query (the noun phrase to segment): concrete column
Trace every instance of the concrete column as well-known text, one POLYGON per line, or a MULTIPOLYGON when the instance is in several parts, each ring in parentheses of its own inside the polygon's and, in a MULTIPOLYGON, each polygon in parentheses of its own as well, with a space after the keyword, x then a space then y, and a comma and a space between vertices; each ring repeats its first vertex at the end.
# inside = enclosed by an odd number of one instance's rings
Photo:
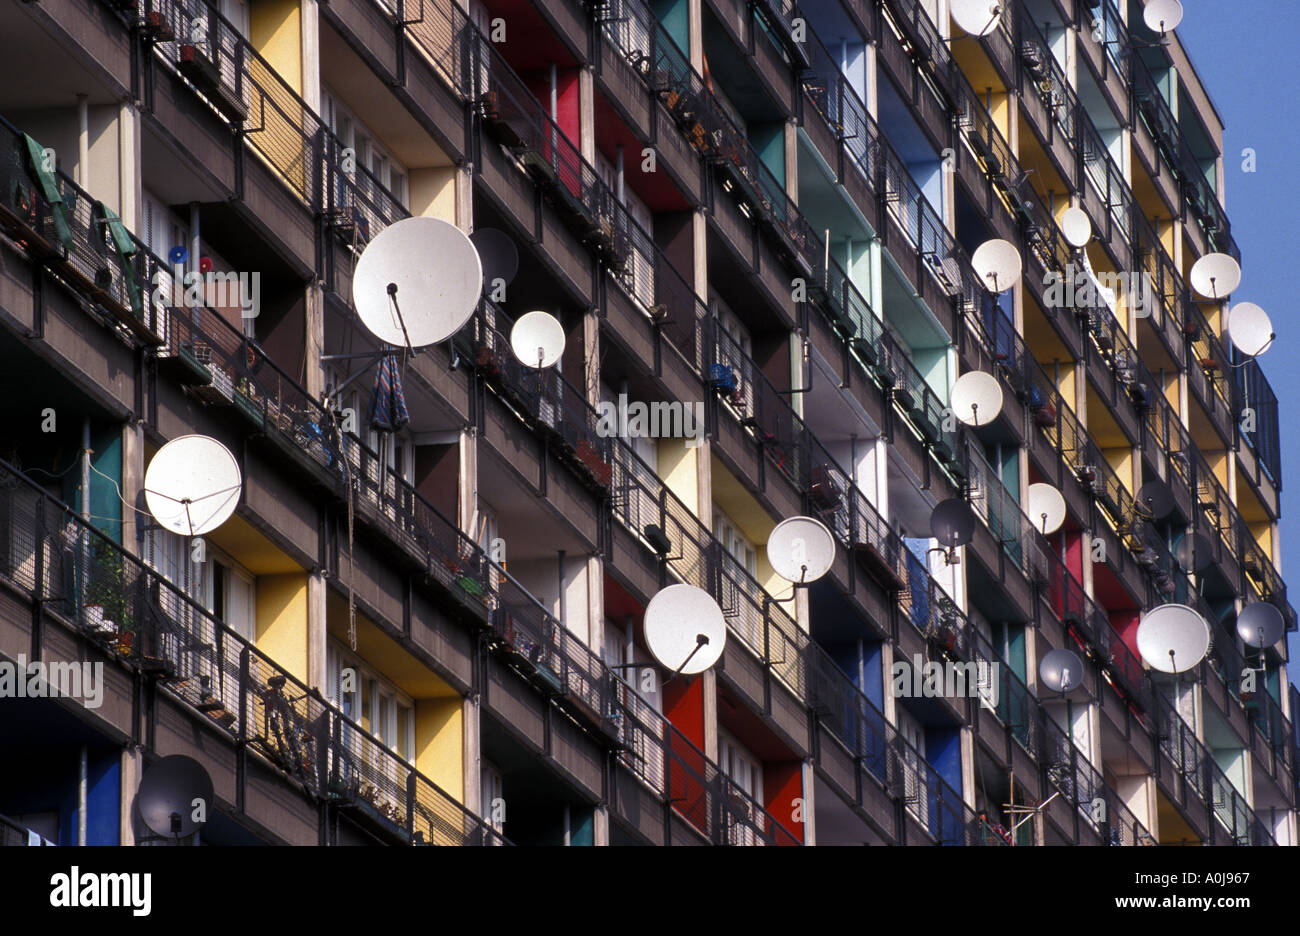
POLYGON ((131 846, 135 845, 134 812, 135 797, 143 767, 140 748, 129 744, 120 754, 120 799, 119 828, 120 846, 131 846))
POLYGON ((327 594, 328 588, 324 571, 318 570, 310 573, 307 578, 307 632, 306 636, 307 680, 309 687, 318 688, 323 696, 327 691, 327 594))
POLYGON ((596 160, 594 96, 594 79, 590 66, 583 66, 579 72, 579 147, 583 159, 594 166, 596 160))
POLYGON ((143 231, 142 205, 143 201, 143 185, 139 157, 141 152, 140 125, 137 112, 133 104, 125 102, 119 105, 118 123, 119 205, 119 217, 135 232, 143 231))
POLYGON ((462 703, 463 707, 462 727, 463 733, 463 763, 464 805, 481 818, 490 819, 490 815, 484 815, 491 810, 484 810, 481 800, 481 772, 480 715, 480 705, 476 698, 465 698, 462 703))
MULTIPOLYGON (((803 763, 801 769, 801 779, 803 806, 803 820, 802 828, 805 846, 816 846, 815 797, 815 767, 809 759, 803 763)), ((792 831, 798 832, 796 828, 792 831)))
POLYGON ((135 419, 122 428, 122 461, 121 494, 126 503, 122 509, 122 543, 130 550, 140 552, 138 516, 132 508, 136 505, 138 495, 143 486, 144 468, 144 443, 141 414, 135 414, 135 419))
POLYGON ((792 117, 784 124, 784 144, 785 186, 786 192, 797 205, 799 192, 798 181, 798 126, 792 117))
POLYGON ((319 115, 321 111, 320 45, 319 7, 318 0, 301 0, 300 32, 302 80, 301 95, 308 106, 319 115))
POLYGON ((313 281, 306 286, 304 294, 304 316, 305 320, 304 337, 306 347, 305 362, 305 389, 312 398, 319 400, 324 392, 324 371, 319 358, 319 351, 325 347, 324 312, 324 291, 319 282, 313 281))
POLYGON ((584 378, 582 386, 587 402, 597 408, 600 401, 600 363, 601 347, 600 324, 599 316, 596 310, 589 310, 584 314, 583 325, 584 378))
POLYGON ((459 472, 458 525, 472 537, 475 533, 473 527, 478 505, 477 472, 477 432, 471 428, 460 431, 459 456, 459 472))
POLYGON ((702 0, 688 0, 689 37, 687 53, 692 67, 698 72, 703 74, 703 61, 704 55, 702 37, 702 0))

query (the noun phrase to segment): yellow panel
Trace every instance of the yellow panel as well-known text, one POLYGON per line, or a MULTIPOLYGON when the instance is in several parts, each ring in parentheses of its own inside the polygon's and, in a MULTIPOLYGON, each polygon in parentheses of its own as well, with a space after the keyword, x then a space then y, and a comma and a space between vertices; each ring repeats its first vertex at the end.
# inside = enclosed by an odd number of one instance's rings
POLYGON ((416 768, 457 801, 464 803, 463 741, 463 701, 458 697, 443 699, 420 700, 416 702, 416 768))
POLYGON ((306 572, 258 576, 256 591, 256 646, 274 661, 304 683, 309 681, 307 658, 307 577, 306 572))
POLYGON ((236 513, 207 537, 212 543, 235 559, 254 575, 302 572, 302 567, 244 519, 236 513))
POLYGON ((1132 493, 1134 487, 1133 482, 1133 448, 1114 448, 1101 450, 1103 455, 1110 466, 1115 472, 1125 489, 1132 493))
POLYGON ((253 47, 280 76, 301 96, 302 90, 302 71, 300 10, 297 0, 260 0, 250 6, 250 40, 253 47))
MULTIPOLYGON (((454 688, 384 632, 368 617, 358 612, 356 654, 368 665, 414 699, 445 698, 458 695, 454 688)), ((347 643, 348 614, 346 598, 331 590, 327 596, 327 630, 330 635, 347 643)))
POLYGON ((413 169, 410 173, 410 200, 412 213, 418 216, 433 217, 456 223, 456 171, 454 167, 436 167, 424 169, 413 169))
MULTIPOLYGON (((765 544, 776 522, 767 511, 715 456, 711 462, 712 495, 715 506, 729 517, 740 531, 756 548, 756 580, 770 595, 790 595, 790 584, 774 573, 766 554, 765 544)), ((795 612, 792 594, 790 599, 777 602, 793 617, 795 612)))
MULTIPOLYGON (((1071 410, 1078 412, 1075 390, 1075 364, 1063 361, 1059 364, 1059 374, 1057 378, 1057 388, 1062 397, 1071 410)), ((1053 370, 1049 367, 1044 367, 1049 376, 1053 370)))
MULTIPOLYGON (((687 448, 683 439, 662 439, 658 441, 657 458, 660 477, 668 488, 695 514, 699 516, 699 507, 696 454, 700 448, 687 448)), ((707 524, 710 518, 704 518, 707 524)))

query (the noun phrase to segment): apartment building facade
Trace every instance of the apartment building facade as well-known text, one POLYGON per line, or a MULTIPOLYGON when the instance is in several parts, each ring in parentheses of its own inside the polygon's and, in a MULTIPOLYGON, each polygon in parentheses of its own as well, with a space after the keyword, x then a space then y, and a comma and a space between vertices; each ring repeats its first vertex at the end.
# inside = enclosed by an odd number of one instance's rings
POLYGON ((0 175, 3 179, 0 374, 11 430, 0 452, 0 658, 102 664, 101 699, 6 699, 0 802, 4 840, 128 845, 153 839, 132 807, 141 778, 160 756, 193 756, 213 778, 216 804, 202 841, 306 844, 1296 844, 1298 739, 1285 648, 1243 645, 1234 622, 1247 603, 1270 602, 1296 627, 1279 569, 1280 468, 1277 401, 1264 376, 1224 335, 1225 304, 1191 290, 1190 267, 1208 253, 1239 257, 1226 213, 1222 123, 1176 36, 1147 29, 1139 0, 1015 0, 981 38, 952 23, 947 0, 600 0, 36 0, 0 12, 0 175), (382 348, 352 309, 352 276, 368 242, 400 219, 425 216, 497 235, 481 305, 452 341, 398 357, 407 421, 395 428, 374 370, 382 348), (196 545, 159 527, 145 509, 143 472, 163 443, 190 433, 215 437, 235 454, 244 480, 236 515, 196 545), (708 673, 677 678, 654 663, 642 631, 647 602, 674 581, 704 588, 725 612, 728 646, 708 673), (1144 666, 1135 639, 1143 613, 1170 601, 1195 607, 1214 630, 1206 660, 1174 680, 1144 666), (776 574, 765 547, 774 525, 795 514, 821 519, 838 543, 829 574, 798 589, 776 574), (623 400, 703 407, 701 437, 602 426, 602 407, 623 400), (511 322, 537 308, 561 320, 567 347, 555 369, 523 367, 510 351, 511 322), (915 663, 973 664, 997 683, 990 694, 898 692, 892 674, 915 663), (995 376, 1004 400, 997 418, 971 427, 952 416, 953 383, 971 370, 995 376), (1024 271, 1007 289, 979 278, 971 254, 991 238, 1016 245, 1024 271), (957 498, 978 517, 970 543, 946 552, 932 535, 933 507, 957 498), (1083 687, 1065 697, 1042 685, 1038 662, 1061 647, 1085 661, 1083 687), (1067 519, 1047 536, 1026 509, 1030 484, 1059 489, 1067 519), (1069 208, 1087 214, 1093 237, 1076 249, 1062 227, 1069 208))

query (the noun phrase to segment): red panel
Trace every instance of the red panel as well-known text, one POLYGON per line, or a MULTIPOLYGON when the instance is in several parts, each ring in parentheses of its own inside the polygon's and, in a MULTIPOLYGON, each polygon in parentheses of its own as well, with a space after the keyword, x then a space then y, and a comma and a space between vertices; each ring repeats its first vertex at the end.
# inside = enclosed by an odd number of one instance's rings
MULTIPOLYGON (((801 763, 795 762, 763 765, 763 788, 767 797, 765 808, 784 828, 793 834, 798 842, 804 841, 804 823, 795 820, 796 806, 801 812, 801 816, 806 822, 807 818, 804 807, 801 763)), ((777 844, 794 844, 783 834, 777 833, 777 844)))
POLYGON ((1141 616, 1139 611, 1135 609, 1131 610, 1126 609, 1110 612, 1109 617, 1112 628, 1119 634, 1125 644, 1131 651, 1135 659, 1140 659, 1137 644, 1137 631, 1141 616))
POLYGON ((676 810, 707 836, 709 809, 706 782, 707 778, 704 757, 700 752, 704 749, 703 677, 695 676, 688 679, 675 680, 663 687, 665 717, 682 733, 669 735, 669 747, 674 756, 670 758, 668 775, 670 799, 674 801, 676 810))

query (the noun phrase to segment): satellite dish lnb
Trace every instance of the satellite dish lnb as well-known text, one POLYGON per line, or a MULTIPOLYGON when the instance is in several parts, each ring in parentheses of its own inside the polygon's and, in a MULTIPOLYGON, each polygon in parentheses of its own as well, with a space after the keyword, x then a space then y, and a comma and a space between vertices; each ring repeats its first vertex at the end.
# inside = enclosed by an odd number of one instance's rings
POLYGON ((1285 630, 1285 622, 1281 611, 1270 602, 1258 601, 1245 606, 1237 617, 1236 626, 1237 633, 1246 645, 1261 649, 1273 646, 1281 640, 1285 630))
POLYGON ((723 612, 714 599, 700 588, 686 584, 674 584, 662 589, 651 598, 644 615, 644 633, 647 646, 657 662, 674 674, 694 675, 705 671, 716 663, 725 648, 727 633, 723 612))
POLYGON ((1027 492, 1026 514, 1045 536, 1055 532, 1063 525, 1067 510, 1065 499, 1059 490, 1051 484, 1039 482, 1029 485, 1027 492))
POLYGON ((967 33, 977 38, 990 34, 997 27, 1003 4, 989 0, 951 0, 950 9, 953 20, 967 33))
POLYGON ((478 228, 469 237, 478 254, 482 268, 483 278, 483 291, 491 293, 497 280, 506 285, 513 281, 519 266, 519 256, 516 244, 505 232, 492 228, 478 228))
POLYGON ((787 518, 775 526, 766 543, 767 557, 774 571, 784 579, 795 584, 804 584, 817 580, 828 572, 834 561, 836 553, 836 542, 831 532, 820 520, 805 516, 787 518))
POLYGON ((1163 36, 1169 31, 1176 29, 1181 22, 1183 15, 1182 4, 1177 0, 1148 0, 1143 11, 1143 20, 1149 29, 1163 36))
POLYGON ((1022 270, 1022 262, 1020 254, 1015 245, 1003 239, 992 239, 980 245, 975 251, 971 259, 972 268, 994 293, 998 294, 1014 286, 1020 278, 1022 270))
POLYGON ((385 227, 364 249, 353 276, 353 303, 364 326, 380 341, 399 347, 418 348, 438 343, 454 336, 472 315, 482 293, 483 273, 478 251, 468 237, 455 225, 435 218, 411 217, 385 227))
POLYGON ((1090 219, 1086 211, 1079 206, 1073 206, 1066 209, 1062 214, 1059 223, 1063 235, 1068 243, 1075 248, 1081 248, 1087 245, 1092 236, 1092 227, 1090 219))
POLYGON ((1268 314, 1259 306, 1253 303, 1243 302, 1232 307, 1229 313, 1228 331, 1231 342, 1244 356, 1255 357, 1267 350, 1276 337, 1268 314))
POLYGON ((177 839, 193 835, 206 821, 206 817, 212 808, 214 792, 212 780, 205 768, 192 758, 182 755, 172 755, 163 758, 145 771, 136 796, 136 802, 141 818, 146 826, 157 835, 166 838, 177 839))
POLYGON ((238 504, 242 482, 241 472, 233 454, 217 440, 203 435, 185 435, 172 440, 160 448, 149 463, 144 480, 146 502, 152 516, 164 528, 181 536, 199 536, 214 530, 229 518, 238 504))
POLYGON ((1239 286, 1241 279, 1241 268, 1235 259, 1229 255, 1221 253, 1210 253, 1197 259, 1190 270, 1189 280, 1196 293, 1208 299, 1219 300, 1229 295, 1239 286))
POLYGON ((957 419, 966 424, 973 426, 986 425, 996 419, 1003 405, 1003 394, 999 382, 992 375, 982 371, 970 371, 957 378, 951 390, 950 401, 952 410, 957 419))
POLYGON ((1039 678, 1048 689, 1063 695, 1072 691, 1082 683, 1084 672, 1084 666, 1077 654, 1067 648, 1059 648, 1050 651, 1043 656, 1039 668, 1039 678))
POLYGON ((1209 624, 1194 608, 1180 604, 1165 604, 1154 609, 1141 620, 1137 632, 1137 646, 1142 659, 1152 668, 1165 673, 1177 674, 1192 669, 1204 659, 1210 647, 1211 635, 1209 624))
POLYGON ((551 366, 559 361, 565 348, 566 338, 563 327, 557 318, 545 311, 530 311, 519 318, 513 325, 510 336, 511 347, 519 361, 529 367, 540 369, 551 366))

